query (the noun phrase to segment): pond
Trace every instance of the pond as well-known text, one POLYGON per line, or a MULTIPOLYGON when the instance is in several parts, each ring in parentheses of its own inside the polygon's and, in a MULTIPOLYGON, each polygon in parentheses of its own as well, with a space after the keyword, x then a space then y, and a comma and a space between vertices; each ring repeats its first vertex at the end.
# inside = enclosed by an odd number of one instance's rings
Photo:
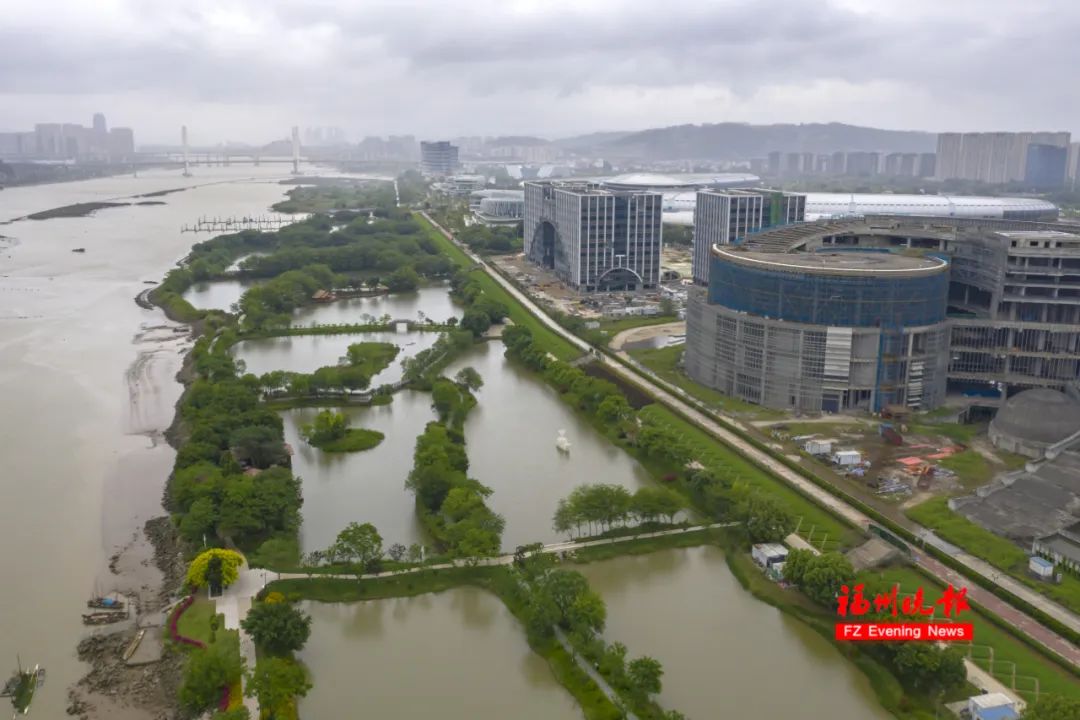
POLYGON ((349 344, 364 342, 385 342, 397 345, 402 349, 393 362, 385 369, 372 378, 371 387, 399 381, 403 374, 402 361, 432 346, 442 333, 431 331, 398 333, 387 331, 353 334, 319 335, 307 335, 252 339, 239 342, 232 349, 234 357, 244 361, 248 373, 259 375, 276 370, 309 373, 321 367, 336 365, 346 355, 349 344))
POLYGON ((411 293, 397 293, 372 297, 343 299, 332 303, 309 305, 295 310, 293 318, 293 325, 309 326, 319 324, 354 324, 362 322, 362 316, 366 314, 377 318, 387 314, 398 320, 417 320, 419 313, 437 322, 442 322, 452 317, 460 317, 462 312, 450 296, 448 283, 422 287, 411 293))
POLYGON ((231 311, 232 305, 238 302, 245 291, 256 282, 248 280, 222 280, 195 283, 182 295, 196 309, 231 311))
POLYGON ((736 717, 743 718, 829 718, 833 720, 885 720, 892 717, 879 704, 866 677, 817 632, 749 594, 732 574, 721 550, 711 545, 623 557, 578 567, 603 597, 607 606, 606 640, 625 643, 630 659, 646 654, 660 661, 665 671, 659 702, 666 709, 676 709, 692 718, 736 717))
POLYGON ((334 540, 338 532, 351 522, 371 522, 377 527, 384 540, 384 548, 396 543, 425 542, 416 514, 413 494, 405 488, 405 482, 412 467, 412 455, 416 438, 435 416, 428 393, 404 390, 395 394, 392 404, 383 406, 338 408, 350 418, 352 427, 379 430, 386 438, 374 449, 350 453, 327 453, 306 443, 300 436, 300 426, 312 421, 319 409, 298 409, 281 412, 285 427, 285 440, 294 448, 293 471, 301 478, 304 503, 302 508, 301 545, 304 552, 326 549, 334 540))
POLYGON ((497 597, 477 588, 461 588, 417 597, 342 604, 305 603, 304 609, 314 618, 311 636, 300 657, 313 673, 314 689, 299 704, 300 715, 311 718, 369 717, 378 718, 438 718, 442 720, 474 720, 478 718, 513 718, 517 720, 581 720, 581 711, 569 693, 558 684, 544 660, 529 649, 524 630, 497 597))

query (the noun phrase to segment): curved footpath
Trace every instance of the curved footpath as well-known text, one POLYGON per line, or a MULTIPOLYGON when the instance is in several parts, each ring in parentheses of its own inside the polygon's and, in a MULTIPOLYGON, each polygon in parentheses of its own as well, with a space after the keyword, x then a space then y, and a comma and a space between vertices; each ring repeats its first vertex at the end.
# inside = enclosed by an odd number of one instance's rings
MULTIPOLYGON (((677 396, 666 389, 668 385, 650 371, 643 370, 648 377, 643 377, 601 353, 554 321, 537 304, 470 250, 460 244, 443 228, 423 212, 428 221, 481 267, 512 296, 548 327, 585 353, 589 353, 627 381, 646 386, 656 399, 680 413, 724 443, 799 489, 804 493, 858 527, 867 528, 871 519, 842 500, 736 435, 699 411, 695 402, 677 396)), ((970 598, 1017 628, 1052 652, 1076 666, 1080 666, 1080 649, 1019 610, 965 577, 922 553, 915 552, 915 558, 921 567, 943 583, 966 587, 970 598)), ((964 553, 949 553, 971 571, 984 577, 1075 631, 1080 632, 1080 617, 1058 604, 1004 575, 987 563, 964 553)), ((923 528, 920 534, 936 545, 937 538, 923 528)))

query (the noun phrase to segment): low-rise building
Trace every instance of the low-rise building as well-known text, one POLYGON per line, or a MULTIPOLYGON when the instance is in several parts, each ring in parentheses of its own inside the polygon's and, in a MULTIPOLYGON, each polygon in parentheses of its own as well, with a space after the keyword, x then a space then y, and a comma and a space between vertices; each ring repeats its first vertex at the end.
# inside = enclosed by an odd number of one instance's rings
POLYGON ((813 438, 807 440, 804 445, 804 448, 807 453, 814 455, 826 455, 831 454, 834 440, 830 438, 813 438))
POLYGON ((1029 571, 1041 579, 1052 579, 1054 575, 1054 563, 1044 558, 1037 556, 1033 556, 1029 558, 1029 571))
POLYGON ((968 712, 972 720, 1013 720, 1019 716, 1014 701, 1002 693, 988 693, 968 698, 968 712))
POLYGON ((762 543, 753 545, 751 554, 754 562, 767 571, 777 565, 782 565, 786 560, 789 552, 787 547, 778 543, 762 543))
POLYGON ((842 450, 837 452, 833 456, 833 462, 840 466, 852 466, 860 464, 862 461, 861 452, 854 450, 842 450))

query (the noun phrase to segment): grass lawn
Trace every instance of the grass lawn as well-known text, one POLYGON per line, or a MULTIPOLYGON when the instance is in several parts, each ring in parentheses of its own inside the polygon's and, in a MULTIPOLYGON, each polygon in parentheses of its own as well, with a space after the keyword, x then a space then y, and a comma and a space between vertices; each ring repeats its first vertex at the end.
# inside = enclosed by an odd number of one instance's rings
POLYGON ((971 424, 954 424, 946 423, 929 425, 913 423, 908 426, 908 432, 918 434, 933 436, 942 436, 947 437, 958 443, 969 444, 977 436, 986 432, 987 423, 971 424))
POLYGON ((712 407, 728 413, 744 414, 763 419, 778 418, 785 417, 784 413, 730 397, 695 382, 677 367, 685 346, 677 345, 662 348, 642 349, 628 351, 631 356, 643 365, 657 373, 661 378, 682 389, 690 395, 712 407))
POLYGON ((1000 468, 996 468, 975 450, 969 449, 962 452, 943 459, 939 462, 941 466, 956 473, 959 480, 965 489, 970 490, 978 486, 989 482, 1000 468))
POLYGON ((906 514, 911 519, 935 531, 939 536, 1004 571, 1033 589, 1076 612, 1080 612, 1080 578, 1066 573, 1061 584, 1045 582, 1034 579, 1027 573, 1028 555, 1025 551, 1006 539, 1002 538, 948 509, 947 499, 938 497, 928 500, 907 510, 906 514))
POLYGON ((360 342, 349 345, 347 351, 350 364, 354 367, 361 368, 366 375, 373 377, 389 366, 400 352, 400 348, 392 343, 380 342, 360 342))
MULTIPOLYGON (((1038 678, 1040 693, 1049 693, 1072 697, 1080 697, 1080 678, 1028 646, 992 622, 979 612, 964 613, 960 620, 974 624, 974 638, 972 659, 984 669, 988 668, 989 647, 993 647, 994 663, 993 674, 1007 685, 1011 684, 1012 667, 1008 663, 1016 663, 1017 688, 1028 700, 1034 696, 1030 691, 1035 686, 1028 678, 1038 678)), ((875 583, 900 584, 901 592, 913 592, 921 585, 932 602, 943 587, 916 569, 908 567, 891 567, 865 572, 860 577, 870 586, 875 583)))
POLYGON ((351 428, 346 430, 346 434, 341 438, 323 443, 313 444, 325 452, 334 453, 362 451, 373 448, 380 444, 385 437, 383 433, 369 429, 351 428))
MULTIPOLYGON (((738 482, 743 482, 773 497, 785 505, 792 514, 802 518, 799 534, 804 535, 813 527, 815 541, 825 532, 830 540, 838 541, 842 547, 851 547, 861 538, 860 532, 801 494, 794 488, 764 470, 699 428, 685 421, 661 405, 655 404, 643 408, 641 412, 649 417, 663 422, 678 429, 682 437, 694 450, 694 458, 708 467, 725 468, 724 474, 736 477, 738 482)), ((831 545, 826 549, 836 549, 831 545)))
MULTIPOLYGON (((178 622, 177 629, 180 635, 200 641, 209 645, 211 641, 211 634, 210 619, 216 615, 215 603, 204 597, 199 597, 181 616, 178 622)), ((219 628, 223 621, 219 620, 219 628)))
MULTIPOLYGON (((478 268, 470 272, 471 276, 488 296, 505 304, 509 311, 509 316, 514 324, 529 328, 536 340, 546 349, 561 360, 568 361, 574 360, 582 355, 579 349, 549 328, 523 306, 484 270, 478 268)), ((442 250, 449 257, 462 268, 471 268, 476 264, 459 248, 448 240, 434 227, 418 214, 417 219, 425 225, 429 236, 442 250)))

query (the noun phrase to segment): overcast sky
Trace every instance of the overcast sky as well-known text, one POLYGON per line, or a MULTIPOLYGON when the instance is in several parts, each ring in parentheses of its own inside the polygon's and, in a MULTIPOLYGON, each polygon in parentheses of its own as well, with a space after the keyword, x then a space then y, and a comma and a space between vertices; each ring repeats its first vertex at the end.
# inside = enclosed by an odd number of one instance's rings
POLYGON ((1076 73, 1080 65, 1080 4, 1072 0, 661 0, 396 0, 0 0, 0 130, 30 129, 36 121, 89 123, 92 112, 105 112, 110 124, 134 126, 137 142, 177 142, 180 124, 187 124, 195 144, 241 139, 258 143, 287 135, 290 125, 336 125, 354 140, 367 134, 413 134, 426 138, 460 135, 527 134, 558 137, 599 130, 636 129, 676 124, 733 121, 760 123, 836 121, 898 129, 955 130, 1080 130, 1080 95, 1076 73))

